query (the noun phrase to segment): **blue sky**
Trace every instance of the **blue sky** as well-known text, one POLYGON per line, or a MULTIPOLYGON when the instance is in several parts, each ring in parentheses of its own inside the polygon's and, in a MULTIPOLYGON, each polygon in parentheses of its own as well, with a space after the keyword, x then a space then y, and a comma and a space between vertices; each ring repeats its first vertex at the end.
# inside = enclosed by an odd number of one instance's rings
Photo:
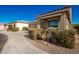
MULTIPOLYGON (((34 21, 36 16, 43 13, 47 13, 48 11, 52 11, 57 9, 65 7, 62 5, 24 5, 26 6, 22 5, 0 5, 0 23, 7 23, 18 20, 32 21, 34 21)), ((79 6, 75 5, 76 6, 72 6, 72 23, 77 24, 75 23, 79 23, 79 8, 78 10, 79 6)))

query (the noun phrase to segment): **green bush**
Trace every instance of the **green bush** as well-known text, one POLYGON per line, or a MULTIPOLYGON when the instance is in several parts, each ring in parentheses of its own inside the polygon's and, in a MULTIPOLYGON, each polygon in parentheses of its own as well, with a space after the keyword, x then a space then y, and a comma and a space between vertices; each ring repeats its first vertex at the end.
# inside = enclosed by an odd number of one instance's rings
POLYGON ((31 30, 29 30, 29 38, 33 39, 34 41, 34 32, 31 30))
POLYGON ((55 40, 56 38, 56 42, 54 43, 57 43, 62 46, 69 48, 74 48, 75 43, 75 39, 74 34, 75 34, 74 31, 68 30, 64 30, 62 31, 52 31, 52 35, 55 40))
POLYGON ((34 39, 40 40, 42 35, 44 32, 42 29, 34 28, 28 28, 29 32, 29 36, 30 38, 36 40, 34 39))
POLYGON ((79 34, 79 24, 73 24, 74 29, 75 28, 77 33, 79 34))
POLYGON ((29 29, 27 27, 23 27, 23 31, 25 31, 29 29))
POLYGON ((46 34, 46 32, 47 31, 43 30, 41 31, 41 35, 46 34))
POLYGON ((38 40, 42 40, 41 34, 36 34, 36 39, 38 40))
POLYGON ((13 29, 12 25, 9 25, 7 31, 13 31, 13 29))
POLYGON ((13 31, 14 32, 19 31, 19 28, 15 27, 11 25, 10 24, 7 30, 8 31, 13 31))
POLYGON ((15 27, 14 26, 12 31, 16 32, 19 31, 19 28, 15 27))

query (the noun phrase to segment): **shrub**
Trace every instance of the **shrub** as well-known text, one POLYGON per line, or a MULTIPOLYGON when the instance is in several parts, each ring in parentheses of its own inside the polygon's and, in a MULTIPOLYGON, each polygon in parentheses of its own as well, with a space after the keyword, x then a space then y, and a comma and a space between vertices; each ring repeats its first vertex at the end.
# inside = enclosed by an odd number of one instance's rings
POLYGON ((46 32, 47 31, 43 30, 41 31, 41 35, 46 34, 46 32))
POLYGON ((8 31, 15 31, 13 32, 19 31, 19 28, 15 27, 11 25, 10 24, 7 30, 8 31))
POLYGON ((42 29, 34 28, 28 28, 29 33, 29 37, 34 40, 36 39, 40 40, 41 38, 41 33, 42 29))
POLYGON ((23 27, 23 31, 25 31, 29 29, 27 27, 23 27))
POLYGON ((9 25, 7 31, 13 31, 13 29, 12 25, 9 25))
POLYGON ((19 31, 19 28, 15 27, 14 26, 12 31, 16 32, 19 31))
POLYGON ((70 48, 74 48, 75 43, 75 39, 74 35, 75 35, 74 31, 68 30, 63 31, 61 32, 62 36, 62 40, 63 38, 65 43, 64 46, 70 48))
POLYGON ((41 34, 36 34, 36 36, 37 40, 41 40, 42 39, 41 34))
POLYGON ((74 31, 68 30, 65 30, 61 31, 52 31, 52 35, 55 40, 56 38, 56 43, 57 43, 62 46, 69 48, 74 48, 75 40, 74 35, 74 31))
POLYGON ((34 32, 31 30, 29 30, 29 37, 34 40, 34 32))
POLYGON ((79 24, 73 24, 73 27, 78 31, 76 31, 79 35, 79 24))

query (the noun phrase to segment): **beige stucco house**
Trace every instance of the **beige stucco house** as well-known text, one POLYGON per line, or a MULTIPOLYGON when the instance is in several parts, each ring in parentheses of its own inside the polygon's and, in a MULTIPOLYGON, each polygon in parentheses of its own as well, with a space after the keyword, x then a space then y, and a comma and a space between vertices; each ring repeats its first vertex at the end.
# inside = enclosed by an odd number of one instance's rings
POLYGON ((24 27, 28 27, 27 28, 29 27, 29 22, 25 21, 18 21, 14 22, 7 24, 6 28, 7 26, 7 29, 9 25, 14 26, 18 28, 20 29, 18 30, 23 30, 24 27))
POLYGON ((68 30, 72 29, 71 23, 72 17, 72 9, 69 7, 65 7, 54 11, 52 11, 42 14, 38 15, 36 18, 39 22, 38 23, 40 28, 44 28, 45 29, 50 27, 54 29, 64 30, 68 30))

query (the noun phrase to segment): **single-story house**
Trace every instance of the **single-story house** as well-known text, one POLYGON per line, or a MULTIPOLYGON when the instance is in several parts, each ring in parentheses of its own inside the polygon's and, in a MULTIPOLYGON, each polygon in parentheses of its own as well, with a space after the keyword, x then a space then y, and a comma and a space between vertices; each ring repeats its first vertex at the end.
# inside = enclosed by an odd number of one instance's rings
POLYGON ((69 30, 73 28, 71 25, 72 15, 72 11, 71 7, 66 7, 53 11, 49 11, 49 12, 38 15, 36 18, 39 22, 38 24, 40 25, 40 28, 46 29, 50 27, 54 29, 65 30, 69 30))
POLYGON ((12 25, 10 26, 14 26, 18 28, 20 29, 18 30, 23 30, 24 27, 28 27, 27 28, 29 27, 29 22, 25 21, 17 21, 15 22, 14 22, 7 24, 7 26, 12 25))

